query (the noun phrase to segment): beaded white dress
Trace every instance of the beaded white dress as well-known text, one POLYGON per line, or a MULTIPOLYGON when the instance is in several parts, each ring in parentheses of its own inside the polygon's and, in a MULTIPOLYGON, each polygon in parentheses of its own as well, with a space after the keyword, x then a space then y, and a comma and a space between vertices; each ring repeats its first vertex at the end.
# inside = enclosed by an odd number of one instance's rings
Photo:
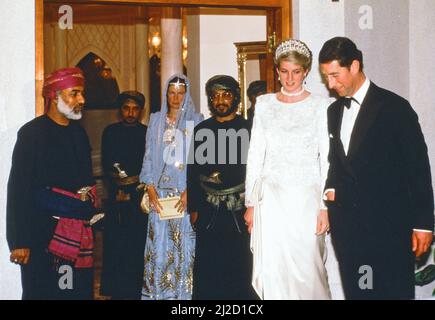
POLYGON ((267 94, 257 98, 247 166, 246 191, 246 206, 254 206, 254 222, 251 238, 251 248, 254 256, 253 277, 252 285, 262 299, 331 299, 325 265, 326 256, 325 237, 315 235, 317 217, 328 168, 327 156, 328 152, 327 109, 331 100, 319 96, 311 95, 298 103, 284 103, 279 101, 275 94, 267 94))

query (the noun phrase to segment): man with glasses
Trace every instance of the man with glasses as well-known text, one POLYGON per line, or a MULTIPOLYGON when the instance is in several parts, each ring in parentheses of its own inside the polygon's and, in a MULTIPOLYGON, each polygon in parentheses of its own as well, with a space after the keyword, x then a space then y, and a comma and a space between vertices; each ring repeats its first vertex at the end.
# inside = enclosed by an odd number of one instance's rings
POLYGON ((232 77, 225 75, 217 75, 208 80, 206 87, 209 108, 212 116, 195 127, 194 136, 194 145, 187 170, 188 206, 192 223, 195 227, 197 236, 193 280, 193 299, 255 299, 256 296, 251 286, 252 257, 249 247, 249 235, 243 219, 244 205, 244 185, 246 169, 246 159, 249 143, 249 123, 236 113, 240 98, 240 88, 238 82, 232 77))

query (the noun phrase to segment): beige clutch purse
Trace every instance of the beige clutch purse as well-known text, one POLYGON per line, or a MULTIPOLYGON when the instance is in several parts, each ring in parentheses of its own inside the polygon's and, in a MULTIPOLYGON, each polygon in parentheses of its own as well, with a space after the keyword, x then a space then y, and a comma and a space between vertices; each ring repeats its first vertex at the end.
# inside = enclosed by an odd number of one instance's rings
POLYGON ((179 218, 183 218, 184 216, 184 212, 181 213, 177 211, 177 207, 176 209, 175 206, 180 199, 179 195, 174 197, 160 198, 159 197, 159 201, 163 208, 163 209, 160 213, 160 220, 165 220, 179 218))
POLYGON ((145 191, 141 201, 141 208, 144 213, 148 214, 150 211, 150 203, 148 193, 145 189, 145 191))

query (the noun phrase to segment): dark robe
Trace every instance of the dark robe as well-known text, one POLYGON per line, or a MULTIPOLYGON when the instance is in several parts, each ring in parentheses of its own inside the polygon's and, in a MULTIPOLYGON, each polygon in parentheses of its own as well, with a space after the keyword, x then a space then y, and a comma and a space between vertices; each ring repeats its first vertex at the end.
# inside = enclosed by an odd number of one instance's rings
MULTIPOLYGON (((81 187, 95 184, 92 175, 90 148, 89 140, 83 128, 73 121, 67 126, 60 125, 51 120, 48 116, 44 115, 34 119, 23 126, 19 131, 12 159, 12 166, 8 183, 7 206, 7 239, 10 250, 24 248, 30 248, 30 259, 28 264, 21 266, 23 293, 22 299, 91 299, 93 295, 93 272, 91 268, 79 269, 73 268, 73 289, 60 290, 58 282, 61 276, 55 269, 53 256, 47 253, 47 248, 57 222, 51 215, 41 209, 37 209, 33 197, 36 191, 47 186, 56 187, 75 193, 81 187)), ((70 264, 62 260, 61 264, 70 264)))
POLYGON ((252 128, 253 124, 253 120, 255 113, 255 107, 253 107, 251 106, 247 111, 247 117, 248 115, 247 122, 248 120, 250 131, 252 128))
POLYGON ((103 266, 102 273, 102 294, 111 296, 115 299, 140 299, 142 284, 143 284, 144 250, 146 235, 147 215, 140 210, 140 201, 143 193, 135 191, 139 182, 119 186, 113 178, 113 174, 118 172, 113 166, 114 163, 119 163, 121 168, 130 177, 136 176, 140 173, 145 150, 145 138, 147 127, 139 123, 134 126, 127 126, 120 122, 107 126, 103 132, 102 145, 102 162, 104 171, 109 181, 109 197, 106 209, 106 216, 104 228, 103 266), (122 201, 116 197, 119 192, 129 195, 130 200, 122 201))
MULTIPOLYGON (((257 297, 251 285, 252 267, 252 256, 249 246, 249 235, 243 217, 245 209, 243 196, 246 171, 246 154, 242 157, 242 141, 239 137, 236 146, 237 150, 231 150, 228 142, 226 149, 226 164, 218 164, 218 157, 219 153, 218 146, 218 129, 225 129, 246 130, 247 136, 245 143, 246 153, 249 142, 249 123, 238 115, 235 119, 221 123, 212 118, 204 121, 195 127, 195 135, 202 129, 213 130, 215 141, 211 144, 215 149, 215 156, 214 163, 199 164, 196 156, 194 164, 189 164, 187 170, 188 212, 198 212, 198 219, 195 224, 196 232, 196 245, 193 280, 193 299, 256 299, 257 297), (242 185, 242 190, 234 194, 240 205, 234 210, 229 210, 226 200, 220 202, 218 207, 207 201, 207 193, 201 185, 218 190, 226 190, 242 185), (208 177, 218 171, 221 183, 205 182, 203 177, 208 177), (230 157, 237 151, 237 163, 228 165, 230 157)), ((195 153, 202 143, 201 141, 194 141, 194 148, 195 153)))

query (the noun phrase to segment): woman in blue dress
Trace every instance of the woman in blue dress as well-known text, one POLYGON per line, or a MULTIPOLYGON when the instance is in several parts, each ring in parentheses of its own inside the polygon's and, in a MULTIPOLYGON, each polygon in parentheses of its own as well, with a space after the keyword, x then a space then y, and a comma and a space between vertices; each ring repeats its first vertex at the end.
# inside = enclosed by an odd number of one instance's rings
POLYGON ((195 245, 195 235, 190 223, 189 215, 185 214, 183 218, 177 218, 166 220, 161 220, 159 215, 161 204, 158 199, 174 195, 180 196, 180 201, 176 204, 178 211, 186 212, 186 173, 187 155, 194 126, 203 120, 203 116, 195 111, 194 105, 190 95, 190 82, 184 75, 175 75, 170 77, 166 85, 160 112, 151 114, 146 140, 146 149, 140 179, 147 187, 151 210, 149 215, 147 235, 145 250, 144 283, 142 290, 142 300, 186 300, 191 299, 192 285, 192 273, 195 245))

